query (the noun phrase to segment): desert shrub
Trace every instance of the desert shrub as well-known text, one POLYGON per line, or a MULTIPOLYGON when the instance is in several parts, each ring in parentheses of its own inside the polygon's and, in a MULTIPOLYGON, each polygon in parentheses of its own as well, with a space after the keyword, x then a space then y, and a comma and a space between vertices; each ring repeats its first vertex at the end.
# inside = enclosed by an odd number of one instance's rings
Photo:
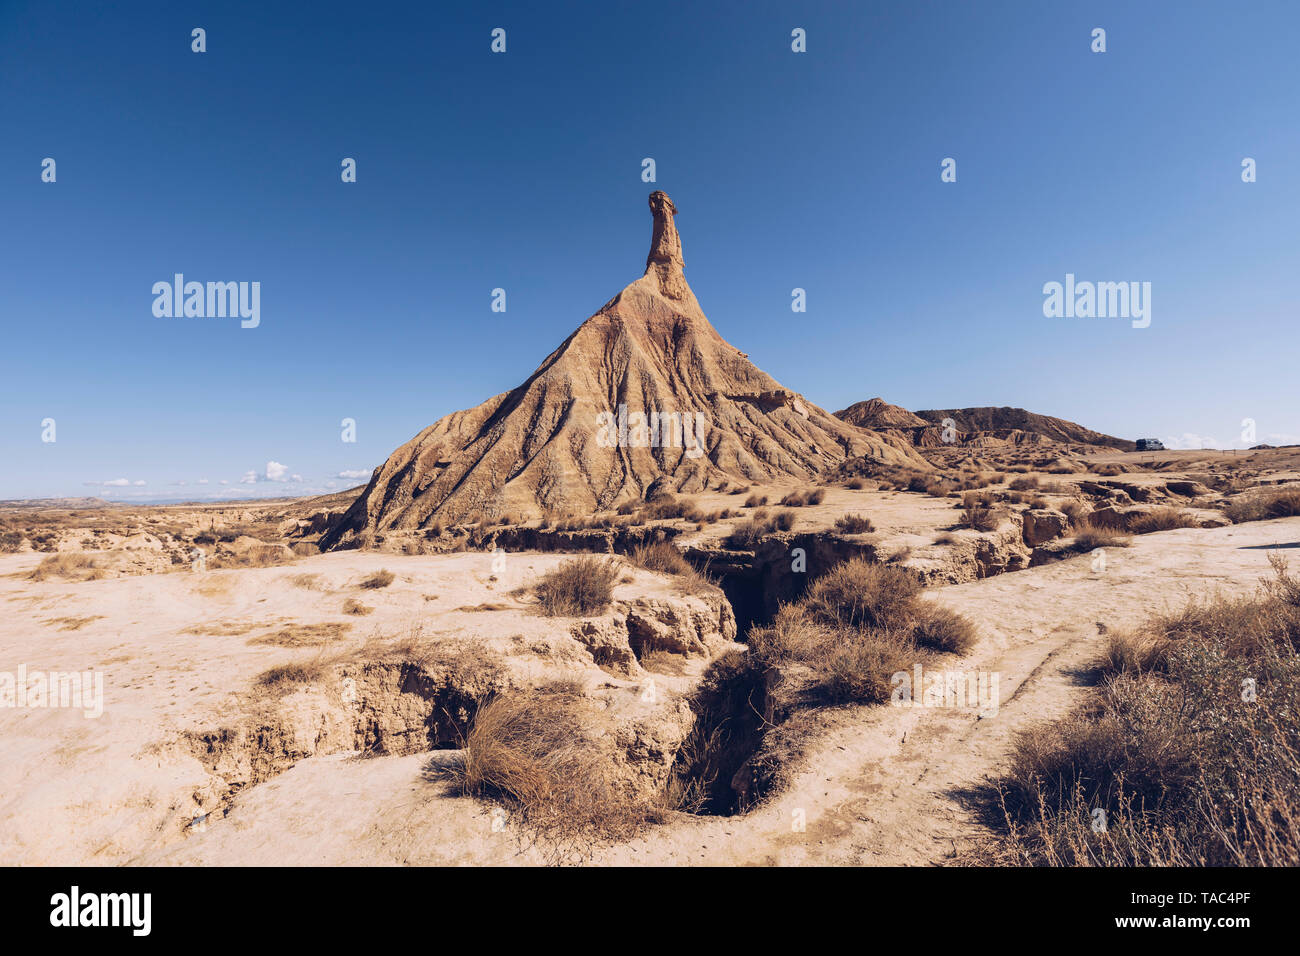
POLYGON ((1128 525, 1128 530, 1136 534, 1143 534, 1180 528, 1197 527, 1197 522, 1193 517, 1177 507, 1160 507, 1147 512, 1134 518, 1128 525))
POLYGON ((906 645, 887 634, 869 631, 848 635, 846 639, 832 647, 819 668, 824 673, 823 687, 828 698, 834 703, 882 703, 889 700, 893 688, 892 675, 911 667, 915 655, 909 653, 906 645))
POLYGON ((826 492, 823 488, 817 488, 807 495, 807 505, 819 505, 824 501, 826 492))
POLYGON ((292 552, 298 556, 312 556, 320 554, 320 549, 317 544, 310 542, 296 542, 291 547, 292 552))
POLYGON ((539 848, 554 863, 586 855, 599 844, 626 841, 657 816, 658 809, 634 797, 619 783, 611 734, 599 733, 600 717, 573 694, 562 692, 530 695, 526 697, 498 696, 483 703, 474 715, 464 740, 460 783, 465 793, 490 797, 506 804, 539 841, 539 848))
POLYGON ((12 530, 6 530, 0 534, 0 553, 16 553, 21 547, 24 537, 21 532, 12 530))
POLYGON ((1293 717, 1300 705, 1300 583, 1287 574, 1285 563, 1273 558, 1275 576, 1255 597, 1212 600, 1154 618, 1133 634, 1116 635, 1108 644, 1101 668, 1108 678, 1091 704, 1066 719, 1021 736, 1013 751, 1010 771, 998 783, 998 800, 1005 818, 1001 848, 1012 862, 1051 865, 1300 865, 1300 728, 1293 717), (1107 827, 1100 833, 1091 827, 1096 808, 1107 812, 1107 827), (1243 701, 1242 686, 1248 677, 1256 694, 1243 701))
POLYGON ((640 510, 642 506, 641 502, 635 501, 627 501, 619 505, 616 510, 617 515, 628 515, 633 514, 640 510))
POLYGON ((343 612, 350 615, 361 616, 367 615, 373 612, 374 608, 360 603, 354 599, 350 598, 345 600, 343 607, 343 612))
POLYGON ((892 674, 910 669, 915 658, 915 649, 905 633, 871 629, 843 629, 819 619, 803 604, 782 607, 771 624, 750 629, 749 646, 755 666, 761 669, 779 668, 790 663, 803 665, 811 670, 809 700, 829 703, 882 703, 890 698, 892 674))
POLYGON ((382 589, 392 584, 395 579, 395 575, 386 569, 383 569, 362 580, 359 585, 360 589, 382 589))
POLYGON ((875 530, 873 524, 869 518, 863 515, 851 514, 838 517, 834 525, 837 530, 843 533, 854 534, 871 532, 875 530))
POLYGON ((29 578, 35 581, 43 581, 51 577, 61 577, 77 580, 93 580, 103 577, 104 573, 98 566, 94 558, 90 555, 79 552, 57 552, 43 559, 37 567, 30 573, 29 578))
POLYGON ((901 568, 869 562, 861 558, 853 558, 836 566, 810 585, 802 603, 814 620, 833 626, 859 628, 865 627, 902 629, 909 627, 915 614, 920 585, 915 576, 901 568))
POLYGON ((1224 509, 1228 518, 1235 523, 1295 516, 1300 514, 1300 486, 1284 486, 1279 488, 1255 492, 1235 498, 1224 509))
POLYGON ((800 491, 796 491, 788 494, 780 500, 779 505, 783 507, 795 508, 796 507, 802 507, 809 503, 809 497, 807 493, 800 491))
POLYGON ((866 482, 861 478, 852 478, 846 482, 845 487, 851 490, 861 490, 865 488, 866 482))
POLYGON ((775 513, 771 520, 774 526, 777 530, 784 531, 792 530, 796 520, 796 516, 792 510, 783 510, 775 513))
POLYGON ((735 526, 724 542, 725 547, 736 550, 747 550, 753 548, 766 535, 771 533, 775 526, 773 521, 765 515, 761 517, 756 515, 735 526))
POLYGON ((972 648, 978 639, 976 628, 968 619, 946 608, 932 604, 922 604, 916 616, 911 636, 919 646, 942 652, 964 654, 972 648))
POLYGON ((1017 491, 1030 491, 1039 489, 1040 479, 1035 475, 1025 475, 1011 480, 1008 486, 1010 490, 1017 491))
POLYGON ((307 661, 277 666, 264 671, 256 677, 254 682, 259 686, 281 692, 286 692, 299 685, 312 683, 321 679, 325 670, 324 661, 307 661))
POLYGON ((975 500, 970 500, 963 505, 961 524, 970 529, 983 532, 990 532, 997 529, 999 522, 999 518, 992 508, 975 500))
POLYGON ((743 507, 752 508, 764 506, 769 502, 767 496, 760 496, 756 494, 751 494, 746 500, 743 507))
POLYGON ((542 577, 533 588, 543 613, 549 616, 573 616, 603 613, 610 603, 613 587, 619 575, 618 565, 592 556, 583 556, 566 561, 542 577))
POLYGON ((667 541, 656 541, 649 544, 637 546, 628 556, 629 560, 638 567, 657 572, 677 575, 693 573, 695 569, 676 547, 667 541))
POLYGON ((1076 551, 1088 552, 1097 548, 1114 547, 1128 547, 1131 543, 1131 537, 1121 530, 1097 524, 1092 519, 1085 519, 1076 525, 1073 545, 1076 551))
POLYGON ((932 480, 920 475, 914 475, 907 479, 906 490, 910 492, 926 492, 932 480))
POLYGON ((955 535, 949 532, 943 532, 935 537, 933 544, 938 545, 949 545, 957 543, 959 540, 955 535))

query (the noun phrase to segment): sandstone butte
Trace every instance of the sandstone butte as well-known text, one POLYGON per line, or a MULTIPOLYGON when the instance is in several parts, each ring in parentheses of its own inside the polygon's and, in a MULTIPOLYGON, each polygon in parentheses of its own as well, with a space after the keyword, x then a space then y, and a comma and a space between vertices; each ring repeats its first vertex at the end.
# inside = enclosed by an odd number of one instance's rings
POLYGON ((517 388, 436 421, 398 449, 375 471, 363 493, 321 541, 323 548, 337 547, 361 534, 491 518, 503 515, 586 514, 664 491, 689 494, 726 482, 808 481, 851 457, 929 469, 908 441, 846 423, 781 385, 720 336, 706 318, 686 280, 674 203, 660 190, 648 197, 654 226, 645 272, 592 315, 517 388), (601 427, 623 407, 628 421, 656 413, 700 422, 701 443, 655 435, 628 429, 625 441, 611 443, 601 427))

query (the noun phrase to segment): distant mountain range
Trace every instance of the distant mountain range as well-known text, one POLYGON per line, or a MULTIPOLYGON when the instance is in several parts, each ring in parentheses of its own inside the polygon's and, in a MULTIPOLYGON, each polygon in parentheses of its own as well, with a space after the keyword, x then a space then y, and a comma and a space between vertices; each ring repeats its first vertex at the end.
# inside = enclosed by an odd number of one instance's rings
POLYGON ((1076 423, 1014 407, 973 407, 912 412, 874 397, 835 413, 837 417, 859 427, 903 438, 920 447, 934 447, 950 444, 965 446, 1023 445, 1049 443, 1085 444, 1130 451, 1135 448, 1135 442, 1094 431, 1076 423), (947 428, 951 430, 946 441, 944 433, 947 428))

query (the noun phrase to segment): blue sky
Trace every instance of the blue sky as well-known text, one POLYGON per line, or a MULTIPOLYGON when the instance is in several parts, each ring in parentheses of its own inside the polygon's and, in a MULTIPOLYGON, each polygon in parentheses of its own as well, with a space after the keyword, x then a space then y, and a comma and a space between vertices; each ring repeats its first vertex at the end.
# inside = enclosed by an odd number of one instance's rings
POLYGON ((149 499, 296 494, 347 487, 428 423, 519 384, 578 324, 642 272, 651 229, 645 194, 661 187, 676 201, 689 281, 717 330, 778 380, 832 411, 876 394, 911 409, 1016 404, 1109 433, 1239 445, 1242 418, 1255 419, 1259 441, 1300 440, 1297 327, 1300 62, 1294 51, 1300 8, 1295 2, 462 4, 43 3, 0 0, 0 322, 0 497, 98 494, 149 499), (261 323, 154 317, 152 285, 179 272, 191 280, 261 282, 261 323), (1082 280, 1151 282, 1151 326, 1138 330, 1123 318, 1044 318, 1042 285, 1070 273, 1082 280), (340 182, 342 158, 357 159, 357 183, 340 182), (807 313, 790 312, 792 288, 807 289, 807 313), (207 53, 191 52, 192 28, 207 30, 207 53), (1092 28, 1106 29, 1107 52, 1090 52, 1092 28), (506 29, 507 53, 489 51, 494 27, 506 29), (1241 182, 1242 158, 1256 159, 1258 182, 1241 182), (957 160, 957 182, 939 181, 944 157, 957 160), (641 182, 642 158, 656 159, 657 183, 641 182), (493 288, 506 288, 508 311, 490 311, 493 288), (807 53, 791 52, 793 28, 807 30, 807 53), (40 181, 44 157, 57 160, 57 182, 40 181), (341 419, 356 419, 357 442, 341 441, 341 419), (43 419, 56 420, 57 441, 41 441, 43 419))

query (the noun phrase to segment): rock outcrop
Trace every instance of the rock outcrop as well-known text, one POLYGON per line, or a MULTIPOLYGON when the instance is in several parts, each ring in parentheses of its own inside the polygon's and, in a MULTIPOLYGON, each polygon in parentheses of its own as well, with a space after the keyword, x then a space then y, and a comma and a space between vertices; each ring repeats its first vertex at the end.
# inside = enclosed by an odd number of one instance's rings
POLYGON ((523 384, 474 408, 445 416, 393 452, 346 514, 323 536, 322 548, 338 547, 368 532, 425 527, 436 522, 466 522, 504 514, 587 513, 644 497, 651 485, 688 494, 729 481, 809 480, 849 458, 861 457, 920 468, 928 467, 908 442, 843 422, 771 378, 720 336, 705 317, 684 276, 681 242, 674 220, 677 208, 663 192, 649 196, 654 229, 645 274, 622 290, 576 330, 523 384))

